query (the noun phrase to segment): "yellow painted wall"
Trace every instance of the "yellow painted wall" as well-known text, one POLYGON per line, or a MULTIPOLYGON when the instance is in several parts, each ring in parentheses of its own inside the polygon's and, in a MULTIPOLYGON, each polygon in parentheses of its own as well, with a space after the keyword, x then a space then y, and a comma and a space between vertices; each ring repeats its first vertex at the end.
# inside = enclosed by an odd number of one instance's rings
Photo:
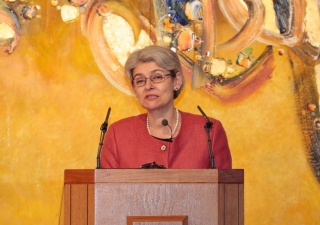
MULTIPOLYGON (((18 45, 11 55, 0 51, 0 201, 0 224, 12 225, 59 224, 63 185, 63 173, 65 169, 79 168, 95 168, 101 124, 104 120, 108 107, 112 108, 109 123, 125 117, 142 113, 142 109, 138 107, 136 99, 119 91, 107 81, 96 64, 88 43, 80 28, 80 21, 66 24, 62 22, 58 11, 48 3, 40 2, 41 6, 42 19, 37 19, 24 24, 25 29, 18 45)), ((295 101, 293 75, 284 71, 290 71, 288 55, 278 56, 276 47, 274 56, 277 65, 271 79, 253 94, 241 102, 235 103, 224 103, 200 89, 195 90, 191 89, 191 82, 188 78, 184 93, 176 101, 176 107, 181 110, 199 114, 196 106, 200 105, 207 114, 221 120, 227 132, 232 153, 234 168, 245 168, 245 224, 267 224, 314 225, 319 224, 320 200, 320 186, 313 173, 307 157, 295 101)))

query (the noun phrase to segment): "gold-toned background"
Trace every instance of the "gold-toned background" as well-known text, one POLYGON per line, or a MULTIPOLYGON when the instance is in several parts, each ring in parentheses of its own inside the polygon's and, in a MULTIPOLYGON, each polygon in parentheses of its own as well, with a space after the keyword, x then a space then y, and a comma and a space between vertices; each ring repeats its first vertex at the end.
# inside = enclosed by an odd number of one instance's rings
MULTIPOLYGON (((23 24, 21 38, 17 47, 11 54, 0 52, 0 179, 0 224, 14 225, 59 224, 63 185, 63 173, 65 169, 79 168, 95 168, 101 124, 104 120, 108 107, 112 108, 109 123, 144 111, 139 107, 135 98, 121 92, 109 83, 96 64, 87 40, 82 33, 79 20, 72 23, 62 23, 60 16, 60 12, 48 2, 37 2, 41 7, 41 18, 23 24)), ((288 224, 305 225, 319 224, 320 200, 320 186, 313 173, 307 157, 305 144, 303 140, 294 92, 294 81, 287 54, 280 56, 275 48, 276 67, 271 79, 253 94, 241 102, 225 104, 201 89, 192 90, 189 77, 183 95, 176 100, 176 107, 183 111, 200 114, 195 106, 199 105, 207 114, 222 121, 228 136, 233 158, 233 168, 245 168, 245 224, 288 224)))

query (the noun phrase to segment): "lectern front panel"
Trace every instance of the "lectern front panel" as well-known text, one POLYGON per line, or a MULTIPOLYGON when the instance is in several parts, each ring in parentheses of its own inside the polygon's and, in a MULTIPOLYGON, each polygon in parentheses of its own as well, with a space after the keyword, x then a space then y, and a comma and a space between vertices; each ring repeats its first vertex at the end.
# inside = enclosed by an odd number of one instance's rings
POLYGON ((197 221, 203 221, 203 224, 206 224, 219 225, 213 222, 218 215, 218 206, 216 200, 218 197, 218 184, 208 184, 194 183, 190 184, 184 183, 172 184, 168 183, 162 184, 153 184, 147 183, 143 184, 117 183, 103 184, 99 183, 95 185, 95 208, 96 210, 95 225, 120 225, 127 224, 127 216, 167 216, 188 215, 188 224, 197 224, 197 221))

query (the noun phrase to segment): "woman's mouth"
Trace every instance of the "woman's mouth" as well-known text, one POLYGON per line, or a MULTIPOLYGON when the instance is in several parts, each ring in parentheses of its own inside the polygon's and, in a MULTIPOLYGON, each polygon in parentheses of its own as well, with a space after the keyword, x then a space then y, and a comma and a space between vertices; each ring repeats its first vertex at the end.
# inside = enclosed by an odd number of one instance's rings
POLYGON ((155 99, 159 97, 156 95, 148 95, 144 98, 147 99, 155 99))

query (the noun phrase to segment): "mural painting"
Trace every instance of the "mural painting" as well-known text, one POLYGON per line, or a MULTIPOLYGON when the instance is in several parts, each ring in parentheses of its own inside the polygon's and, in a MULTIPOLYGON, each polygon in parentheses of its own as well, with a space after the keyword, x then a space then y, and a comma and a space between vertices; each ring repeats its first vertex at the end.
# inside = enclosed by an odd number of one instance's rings
MULTIPOLYGON (((130 83, 125 79, 123 67, 126 58, 130 52, 148 45, 163 45, 178 53, 183 65, 185 75, 190 81, 190 91, 200 90, 208 96, 209 102, 214 101, 226 106, 241 105, 257 93, 263 92, 265 87, 275 80, 275 70, 281 71, 283 61, 290 65, 290 69, 282 72, 293 78, 295 106, 290 112, 298 119, 307 159, 315 180, 320 184, 320 126, 319 103, 320 72, 319 61, 320 35, 319 1, 309 0, 238 0, 155 0, 151 1, 137 0, 51 0, 45 3, 22 0, 0 0, 0 48, 4 53, 3 58, 10 59, 19 48, 27 48, 24 36, 32 37, 32 32, 41 36, 41 29, 52 31, 52 26, 59 23, 59 34, 51 34, 56 38, 61 34, 61 39, 52 39, 48 33, 43 33, 41 39, 44 47, 38 60, 39 64, 50 58, 51 53, 56 55, 60 53, 45 52, 45 48, 54 43, 62 43, 64 39, 71 40, 81 39, 81 43, 87 44, 94 60, 94 64, 98 70, 117 92, 128 96, 132 96, 130 83), (66 34, 65 30, 80 30, 81 35, 72 37, 73 33, 66 34)), ((41 73, 55 74, 46 67, 43 67, 41 73)), ((70 60, 66 64, 72 64, 77 56, 70 54, 70 60)), ((57 75, 60 68, 55 66, 57 75)))

